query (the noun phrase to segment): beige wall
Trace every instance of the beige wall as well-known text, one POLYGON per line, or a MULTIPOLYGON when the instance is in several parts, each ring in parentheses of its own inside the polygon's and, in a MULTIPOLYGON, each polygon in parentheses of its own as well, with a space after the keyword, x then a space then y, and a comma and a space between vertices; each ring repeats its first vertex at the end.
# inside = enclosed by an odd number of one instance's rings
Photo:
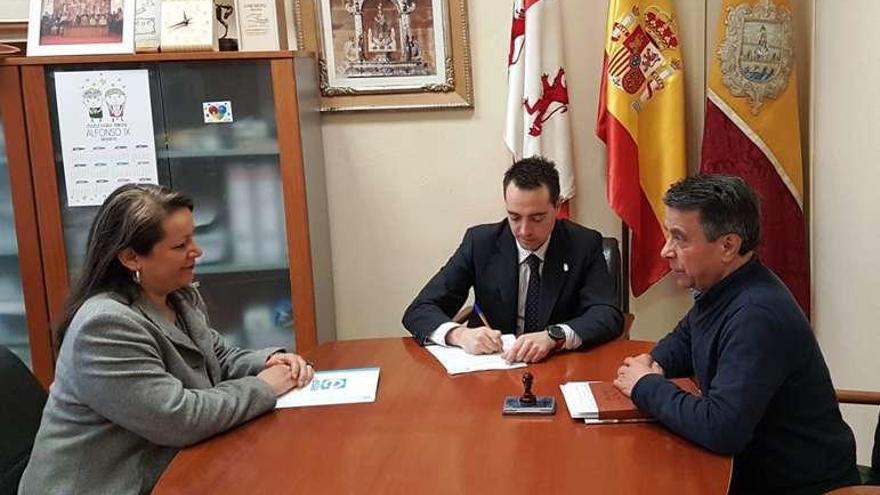
MULTIPOLYGON (((500 219, 503 211, 498 179, 509 161, 501 140, 504 115, 505 63, 509 27, 508 0, 470 0, 469 10, 476 103, 475 111, 346 114, 326 115, 324 133, 338 336, 343 339, 404 334, 398 318, 414 294, 451 253, 467 225, 500 219)), ((873 197, 880 188, 880 141, 876 140, 874 118, 880 108, 871 96, 880 78, 880 69, 870 63, 874 39, 880 39, 870 22, 880 10, 875 0, 856 0, 844 10, 832 1, 794 0, 798 71, 804 156, 811 169, 807 205, 812 230, 814 319, 817 334, 838 387, 879 389, 880 361, 872 358, 880 344, 872 319, 878 305, 871 298, 880 278, 880 264, 870 253, 880 242, 873 197)), ((605 21, 606 0, 562 0, 570 86, 578 192, 574 209, 576 219, 609 235, 619 235, 619 222, 606 204, 604 148, 593 133, 605 21)), ((690 169, 696 170, 702 129, 706 61, 711 59, 720 0, 679 0, 675 2, 684 44, 686 70, 690 169)), ((686 310, 690 302, 686 295, 665 280, 631 303, 637 317, 633 338, 656 339, 663 335, 686 310)), ((875 408, 845 407, 844 414, 857 433, 860 463, 867 462, 877 413, 875 408)))
MULTIPOLYGON (((880 284, 880 261, 877 255, 880 244, 880 209, 875 201, 880 187, 880 106, 874 96, 880 79, 880 68, 869 62, 876 59, 874 41, 880 42, 880 35, 870 21, 880 15, 880 3, 873 0, 848 1, 844 10, 835 1, 816 1, 814 52, 813 155, 813 206, 812 241, 814 284, 814 320, 816 331, 837 387, 880 390, 880 361, 876 357, 880 347, 880 330, 877 323, 879 305, 875 297, 880 284)), ((868 463, 878 411, 876 407, 844 406, 844 416, 856 431, 860 463, 868 463)))
MULTIPOLYGON (((467 225, 501 219, 503 212, 499 179, 509 160, 501 140, 504 115, 505 65, 509 25, 507 0, 470 0, 469 10, 476 103, 474 111, 352 114, 326 115, 324 129, 338 335, 343 339, 406 334, 398 322, 404 307, 453 251, 467 225)), ((880 186, 880 147, 873 118, 880 110, 872 97, 880 72, 870 61, 874 38, 880 40, 869 21, 880 13, 880 2, 861 0, 844 10, 827 1, 795 0, 797 57, 805 159, 813 162, 807 204, 810 215, 814 272, 814 323, 837 387, 879 389, 880 360, 872 359, 880 344, 872 317, 878 306, 871 298, 880 278, 880 263, 870 256, 872 247, 880 245, 880 228, 876 228, 878 208, 870 204, 880 186), (853 43, 853 32, 869 42, 853 43), (811 36, 815 17, 815 41, 811 36)), ((619 236, 619 222, 606 204, 604 148, 593 132, 603 43, 606 2, 602 0, 563 0, 563 6, 578 192, 574 210, 576 219, 609 235, 619 236)), ((675 3, 684 42, 687 89, 690 170, 696 170, 702 127, 706 59, 710 58, 720 0, 679 0, 675 3)), ((656 339, 663 335, 689 307, 689 298, 666 280, 631 303, 637 317, 633 338, 656 339)), ((860 462, 867 462, 877 413, 876 408, 844 407, 845 417, 856 430, 860 462)))
MULTIPOLYGON (((325 115, 324 139, 331 232, 338 337, 344 339, 405 334, 399 322, 404 309, 428 278, 440 267, 457 245, 467 225, 498 220, 503 216, 500 177, 510 161, 502 140, 505 107, 506 63, 510 24, 509 0, 470 0, 469 7, 472 64, 476 103, 474 111, 369 113, 325 115)), ((574 206, 575 219, 610 236, 620 237, 620 221, 607 206, 604 146, 594 133, 607 4, 607 0, 561 0, 563 6, 567 70, 574 138, 574 157, 578 192, 574 206)), ((711 50, 720 0, 676 0, 685 60, 689 167, 697 170, 704 107, 705 61, 711 50)), ((656 339, 665 334, 689 308, 690 297, 666 279, 632 302, 631 309, 637 316, 633 338, 656 339)), ((798 31, 809 32, 809 0, 795 0, 800 12, 798 31)), ((799 49, 808 47, 809 35, 799 36, 799 49)), ((803 75, 801 87, 805 89, 810 77, 803 75)))
MULTIPOLYGON (((500 179, 510 160, 502 141, 505 106, 506 61, 510 24, 510 3, 506 0, 470 0, 469 7, 472 64, 476 103, 474 111, 414 112, 327 115, 323 121, 338 333, 341 339, 405 334, 400 324, 402 311, 429 277, 440 267, 457 245, 467 225, 497 220, 504 216, 500 179)), ((563 0, 567 70, 574 138, 574 154, 578 192, 574 206, 575 219, 608 235, 619 237, 620 222, 606 204, 604 147, 594 133, 607 1, 601 0, 563 0)), ((702 118, 704 6, 695 0, 677 1, 686 54, 687 73, 697 75, 688 79, 689 125, 696 130, 702 118)), ((633 334, 635 338, 656 338, 664 334, 685 311, 689 303, 687 296, 666 281, 633 302, 632 309, 638 316, 633 334)), ((692 157, 699 147, 698 133, 690 138, 692 157)))
MULTIPOLYGON (((399 322, 404 307, 451 253, 468 225, 500 219, 503 213, 499 179, 509 160, 502 143, 509 0, 470 0, 469 13, 476 105, 473 111, 343 114, 325 116, 324 131, 338 337, 346 339, 405 334, 399 322)), ((876 138, 873 118, 880 110, 872 95, 880 77, 870 49, 880 37, 869 22, 880 13, 880 2, 860 0, 842 9, 833 1, 794 0, 802 133, 806 164, 813 160, 807 204, 812 229, 815 327, 837 386, 879 389, 880 364, 871 356, 880 346, 872 316, 878 305, 871 298, 880 278, 880 263, 869 253, 880 241, 876 209, 870 202, 880 187, 880 141, 876 138)), ((607 1, 603 0, 562 0, 571 98, 578 194, 574 210, 576 219, 609 235, 619 236, 619 222, 606 204, 604 147, 593 134, 607 1)), ((696 170, 702 130, 706 60, 710 58, 720 0, 676 0, 686 66, 690 169, 696 170)), ((667 331, 689 307, 689 297, 666 280, 631 303, 637 317, 633 338, 657 339, 667 331)), ((860 462, 867 462, 877 410, 846 407, 844 415, 857 432, 860 462)))

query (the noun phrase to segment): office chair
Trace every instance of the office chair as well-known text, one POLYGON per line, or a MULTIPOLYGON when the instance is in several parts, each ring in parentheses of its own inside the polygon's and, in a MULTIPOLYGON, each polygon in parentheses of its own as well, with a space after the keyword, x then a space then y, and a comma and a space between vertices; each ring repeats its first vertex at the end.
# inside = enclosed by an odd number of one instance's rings
MULTIPOLYGON (((628 293, 621 269, 621 256, 617 239, 605 237, 603 240, 603 255, 606 263, 606 267, 610 275, 612 280, 616 306, 623 311, 624 321, 623 331, 619 339, 625 340, 629 339, 630 332, 635 316, 624 309, 629 304, 623 305, 628 302, 628 293)), ((469 322, 473 325, 479 325, 481 324, 474 314, 472 306, 466 305, 453 317, 452 321, 463 324, 469 322)))
MULTIPOLYGON (((875 431, 871 466, 857 465, 862 485, 841 488, 828 493, 835 495, 876 495, 880 494, 880 458, 880 422, 875 431)), ((843 404, 880 405, 880 392, 837 389, 836 394, 839 402, 843 404)))
POLYGON ((624 325, 622 334, 619 338, 623 340, 629 340, 631 328, 636 317, 628 311, 629 305, 629 296, 626 281, 621 266, 621 254, 617 238, 603 237, 603 253, 606 263, 606 267, 613 281, 614 293, 616 295, 615 302, 618 308, 622 311, 624 319, 624 325))
POLYGON ((47 399, 47 394, 27 367, 6 347, 0 346, 0 414, 0 436, 3 440, 0 444, 0 495, 13 494, 17 493, 19 480, 28 462, 35 437, 41 421, 42 411, 47 399))

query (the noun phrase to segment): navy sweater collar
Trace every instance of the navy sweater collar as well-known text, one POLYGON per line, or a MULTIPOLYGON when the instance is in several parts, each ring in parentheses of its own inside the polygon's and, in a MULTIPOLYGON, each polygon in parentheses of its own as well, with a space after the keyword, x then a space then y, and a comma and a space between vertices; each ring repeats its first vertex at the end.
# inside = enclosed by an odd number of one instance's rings
POLYGON ((695 305, 699 310, 703 310, 712 306, 717 302, 723 300, 737 292, 737 288, 739 287, 763 266, 760 262, 756 252, 750 260, 736 270, 707 290, 702 292, 695 296, 695 305))

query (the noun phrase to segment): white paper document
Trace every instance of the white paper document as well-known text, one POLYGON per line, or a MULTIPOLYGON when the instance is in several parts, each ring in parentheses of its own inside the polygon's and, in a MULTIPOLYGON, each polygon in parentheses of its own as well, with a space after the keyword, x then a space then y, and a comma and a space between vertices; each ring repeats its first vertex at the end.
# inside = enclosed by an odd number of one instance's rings
POLYGON ((340 404, 375 402, 380 369, 377 367, 373 368, 346 369, 322 371, 316 371, 311 382, 303 388, 293 390, 279 397, 276 404, 276 409, 285 408, 340 404))
POLYGON ((568 410, 571 417, 577 419, 586 419, 593 420, 598 419, 598 406, 589 385, 590 382, 568 382, 559 385, 568 410))
MULTIPOLYGON (((438 345, 426 346, 426 350, 432 354, 446 369, 450 375, 471 372, 489 370, 502 370, 526 367, 526 363, 517 363, 509 364, 501 357, 501 353, 482 355, 472 355, 467 353, 459 347, 446 347, 438 345)), ((502 346, 505 351, 512 346, 516 338, 513 334, 502 334, 502 346)))

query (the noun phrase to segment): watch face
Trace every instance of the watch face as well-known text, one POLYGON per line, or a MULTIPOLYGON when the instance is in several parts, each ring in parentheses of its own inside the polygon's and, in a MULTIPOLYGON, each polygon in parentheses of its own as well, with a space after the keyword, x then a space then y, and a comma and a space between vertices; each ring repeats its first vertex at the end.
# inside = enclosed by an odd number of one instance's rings
POLYGON ((565 333, 562 327, 558 325, 550 325, 547 330, 550 337, 555 340, 565 340, 565 333))

